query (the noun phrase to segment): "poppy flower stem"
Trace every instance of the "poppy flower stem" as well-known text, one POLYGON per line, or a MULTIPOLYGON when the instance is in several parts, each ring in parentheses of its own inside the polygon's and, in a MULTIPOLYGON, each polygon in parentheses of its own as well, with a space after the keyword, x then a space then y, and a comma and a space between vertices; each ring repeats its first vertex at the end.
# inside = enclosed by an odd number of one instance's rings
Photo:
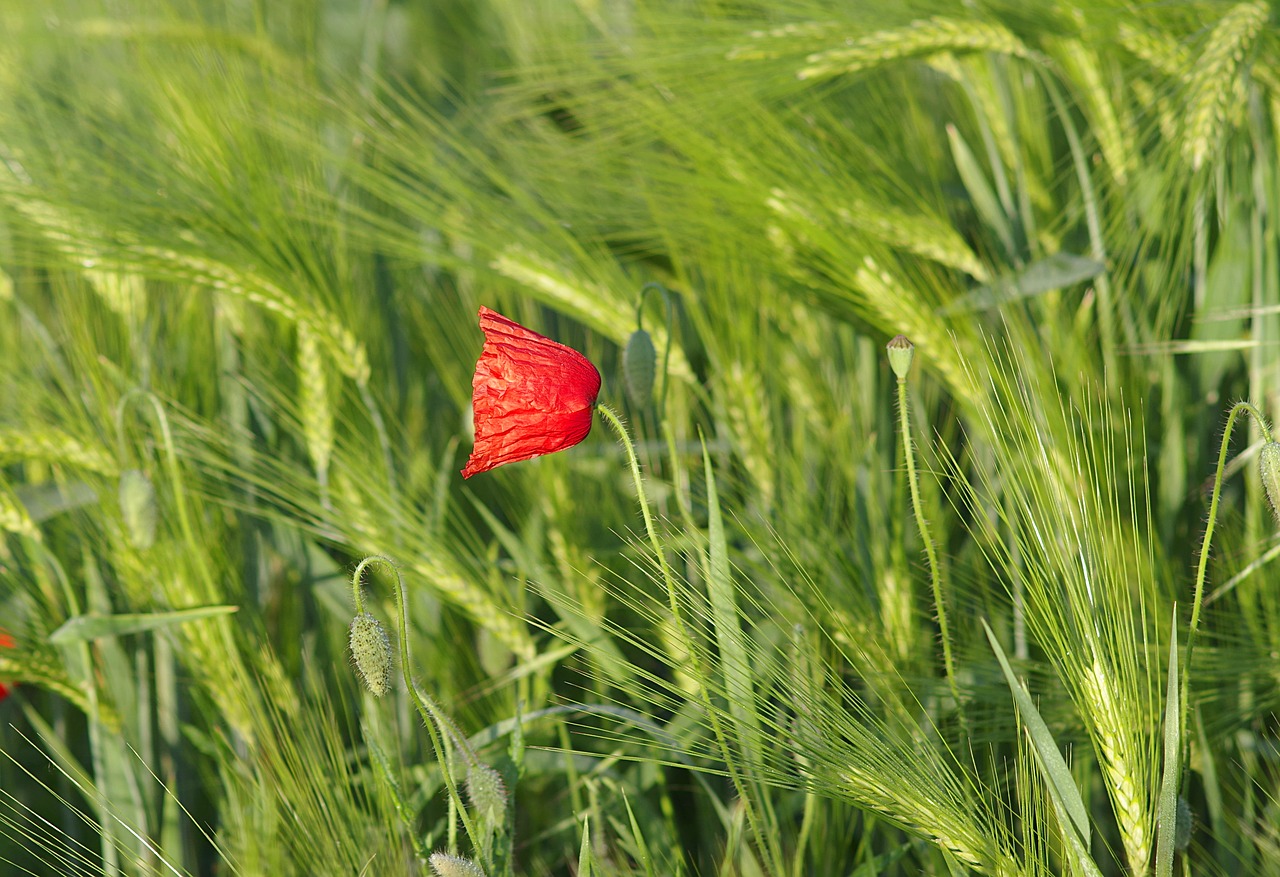
MULTIPOLYGON (((1230 439, 1237 416, 1243 411, 1251 415, 1263 433, 1264 442, 1272 442, 1271 430, 1266 420, 1254 405, 1246 401, 1240 401, 1233 406, 1228 415, 1220 447, 1207 521, 1201 547, 1195 583, 1183 671, 1181 703, 1186 704, 1187 700, 1192 653, 1198 627, 1206 576, 1210 542, 1215 528, 1221 489, 1230 439)), ((1186 739, 1185 730, 1186 712, 1184 708, 1182 716, 1183 739, 1186 739)))
MULTIPOLYGON (((890 360, 896 373, 899 421, 914 516, 923 542, 928 566, 943 653, 945 673, 962 725, 965 725, 963 705, 957 683, 944 595, 942 573, 936 551, 922 507, 918 475, 915 464, 915 451, 910 427, 909 400, 906 378, 910 363, 909 355, 902 366, 901 351, 905 349, 909 353, 911 348, 893 347, 896 337, 890 346, 890 360)), ((898 336, 907 345, 911 344, 904 337, 898 336)))
MULTIPOLYGON (((453 740, 470 760, 475 760, 474 754, 449 717, 441 711, 430 697, 418 687, 411 677, 407 627, 408 610, 402 575, 394 561, 382 555, 372 555, 365 558, 357 565, 352 578, 352 595, 357 615, 364 613, 361 581, 364 569, 375 562, 387 565, 394 574, 394 589, 397 602, 397 625, 400 659, 400 672, 416 708, 429 733, 453 807, 457 811, 476 854, 484 855, 480 836, 462 800, 450 763, 451 758, 448 743, 453 740)), ((488 863, 484 864, 488 874, 488 863)))
MULTIPOLYGON (((711 673, 703 666, 701 655, 681 614, 675 579, 668 564, 650 511, 637 455, 629 433, 618 415, 607 406, 598 403, 596 409, 620 438, 630 465, 647 534, 656 557, 668 596, 672 619, 694 666, 694 676, 700 680, 708 679, 711 673)), ((756 828, 756 835, 768 841, 768 835, 763 829, 761 815, 757 813, 747 780, 736 766, 730 751, 727 732, 712 704, 708 687, 700 683, 698 688, 710 725, 725 757, 725 763, 732 781, 737 789, 749 823, 756 828)), ((781 861, 775 851, 771 851, 775 861, 781 861)))
POLYGON ((667 563, 664 550, 658 537, 644 486, 637 455, 631 438, 620 418, 610 407, 598 403, 596 410, 621 439, 630 465, 647 534, 660 568, 668 593, 670 607, 677 625, 683 630, 683 624, 673 578, 667 563))
POLYGON ((643 309, 649 289, 657 289, 662 295, 665 303, 666 323, 665 327, 666 335, 666 341, 661 374, 662 379, 661 392, 657 407, 658 417, 660 421, 665 419, 665 404, 669 375, 669 368, 674 328, 674 319, 672 299, 670 291, 662 284, 656 281, 651 281, 643 285, 640 292, 640 298, 637 308, 637 325, 642 328, 643 309))

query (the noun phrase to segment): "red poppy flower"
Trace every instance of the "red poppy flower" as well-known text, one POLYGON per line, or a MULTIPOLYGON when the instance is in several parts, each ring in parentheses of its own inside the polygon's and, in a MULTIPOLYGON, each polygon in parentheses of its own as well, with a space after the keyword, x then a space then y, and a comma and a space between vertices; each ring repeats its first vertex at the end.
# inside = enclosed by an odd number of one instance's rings
POLYGON ((591 429, 594 405, 602 382, 597 369, 579 352, 536 333, 483 306, 479 310, 479 323, 486 341, 473 378, 474 449, 462 473, 464 478, 503 465, 566 449, 583 441, 591 429))
MULTIPOLYGON (((11 648, 15 646, 15 641, 6 633, 0 629, 0 648, 11 648)), ((0 701, 3 701, 10 693, 14 685, 0 682, 0 701)))

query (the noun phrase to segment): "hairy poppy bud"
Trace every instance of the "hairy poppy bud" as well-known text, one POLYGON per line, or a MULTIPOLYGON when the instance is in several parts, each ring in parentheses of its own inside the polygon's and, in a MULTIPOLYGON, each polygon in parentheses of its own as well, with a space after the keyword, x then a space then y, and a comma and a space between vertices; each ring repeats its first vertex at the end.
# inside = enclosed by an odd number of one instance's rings
POLYGON ((501 824, 505 816, 507 793, 501 775, 491 767, 480 762, 469 767, 466 779, 466 790, 472 805, 481 816, 493 825, 501 824))
POLYGON ((647 404, 650 400, 655 380, 656 368, 656 351, 649 333, 642 329, 638 329, 630 335, 624 351, 623 362, 623 372, 626 391, 633 405, 639 406, 647 404))
POLYGON ((1280 523, 1280 443, 1272 441, 1265 444, 1261 450, 1259 458, 1260 474, 1267 498, 1278 523, 1280 523))
POLYGON ((354 617, 350 627, 350 648, 358 672, 370 692, 377 696, 382 696, 390 690, 391 682, 392 658, 391 646, 384 628, 376 618, 368 613, 362 613, 354 617))
POLYGON ((473 860, 438 852, 430 855, 429 862, 431 867, 439 877, 485 877, 484 871, 473 860))
POLYGON ((485 335, 485 343, 473 377, 474 449, 462 474, 464 479, 507 463, 517 462, 572 447, 585 439, 591 428, 596 400, 602 383, 598 370, 580 353, 532 331, 483 306, 479 310, 479 324, 485 335))
POLYGON ((911 367, 914 350, 914 345, 906 336, 899 334, 888 342, 887 347, 889 362, 894 373, 898 379, 905 379, 911 367))
POLYGON ((118 500, 129 539, 136 548, 145 550, 154 544, 157 520, 157 509, 155 491, 151 482, 144 473, 136 469, 129 469, 121 473, 118 491, 118 500))
POLYGON ((1175 851, 1184 852, 1189 845, 1193 826, 1192 812, 1186 799, 1182 796, 1178 796, 1176 803, 1176 810, 1174 840, 1175 851))

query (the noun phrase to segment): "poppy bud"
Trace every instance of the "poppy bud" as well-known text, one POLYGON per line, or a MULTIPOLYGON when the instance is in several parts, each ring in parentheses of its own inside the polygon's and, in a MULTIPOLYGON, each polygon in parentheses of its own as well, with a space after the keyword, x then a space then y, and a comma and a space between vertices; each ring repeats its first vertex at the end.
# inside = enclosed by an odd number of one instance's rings
POLYGON ((368 613, 361 613, 353 619, 350 629, 350 648, 358 672, 370 692, 377 696, 382 696, 390 690, 391 682, 392 656, 391 646, 385 630, 379 621, 368 613))
POLYGON ((480 762, 469 767, 466 779, 466 790, 472 805, 480 815, 494 825, 501 824, 505 816, 507 793, 501 775, 491 767, 480 762))
POLYGON ((144 473, 136 469, 128 469, 121 474, 118 490, 118 501, 129 539, 136 548, 144 550, 149 548, 154 544, 157 520, 157 508, 154 486, 144 473))
POLYGON ((1261 450, 1259 458, 1260 474, 1267 498, 1278 523, 1280 523, 1280 443, 1272 441, 1265 444, 1261 450))
POLYGON ((1189 845, 1193 824, 1192 814, 1188 803, 1183 796, 1178 796, 1176 803, 1176 810, 1174 840, 1175 851, 1184 852, 1189 845))
POLYGON ((434 872, 440 877, 485 877, 484 871, 473 860, 438 852, 430 855, 429 862, 434 872))
POLYGON ((888 342, 887 349, 889 361, 892 369, 898 379, 905 379, 911 367, 914 350, 914 345, 905 335, 899 334, 888 342))
POLYGON ((656 351, 649 333, 642 329, 638 329, 630 335, 624 351, 623 362, 623 372, 626 391, 633 405, 639 406, 647 404, 650 400, 655 380, 656 366, 656 351))

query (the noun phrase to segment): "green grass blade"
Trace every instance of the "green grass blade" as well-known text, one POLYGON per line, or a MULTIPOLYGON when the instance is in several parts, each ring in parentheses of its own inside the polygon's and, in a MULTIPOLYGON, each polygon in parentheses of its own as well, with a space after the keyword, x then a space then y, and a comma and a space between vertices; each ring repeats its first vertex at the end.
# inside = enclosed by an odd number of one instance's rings
POLYGON ((1063 757, 1047 726, 1025 688, 1016 678, 1004 652, 984 618, 983 628, 1000 664, 1029 736, 1052 800, 1059 815, 1064 835, 1072 849, 1076 863, 1084 874, 1101 875, 1088 853, 1090 833, 1087 810, 1063 757))
POLYGON ((231 605, 218 605, 155 613, 102 615, 93 613, 87 613, 71 618, 50 634, 49 643, 64 644, 134 634, 237 612, 240 607, 231 605))
POLYGON ((708 515, 708 553, 706 561, 706 572, 715 636, 723 669, 729 708, 741 745, 753 763, 759 759, 759 720, 755 710, 755 699, 746 640, 740 621, 736 594, 730 570, 724 526, 711 459, 704 440, 702 446, 706 484, 706 496, 708 515))
POLYGON ((1181 706, 1179 700, 1177 641, 1177 619, 1175 610, 1171 635, 1166 704, 1164 720, 1164 766, 1158 802, 1157 844, 1155 868, 1155 877, 1171 877, 1176 834, 1178 785, 1181 771, 1181 706))
POLYGON ((979 217, 987 227, 997 235, 1009 258, 1016 254, 1013 232, 1007 216, 1001 207, 995 192, 966 141, 955 125, 948 124, 946 130, 956 168, 979 217))

